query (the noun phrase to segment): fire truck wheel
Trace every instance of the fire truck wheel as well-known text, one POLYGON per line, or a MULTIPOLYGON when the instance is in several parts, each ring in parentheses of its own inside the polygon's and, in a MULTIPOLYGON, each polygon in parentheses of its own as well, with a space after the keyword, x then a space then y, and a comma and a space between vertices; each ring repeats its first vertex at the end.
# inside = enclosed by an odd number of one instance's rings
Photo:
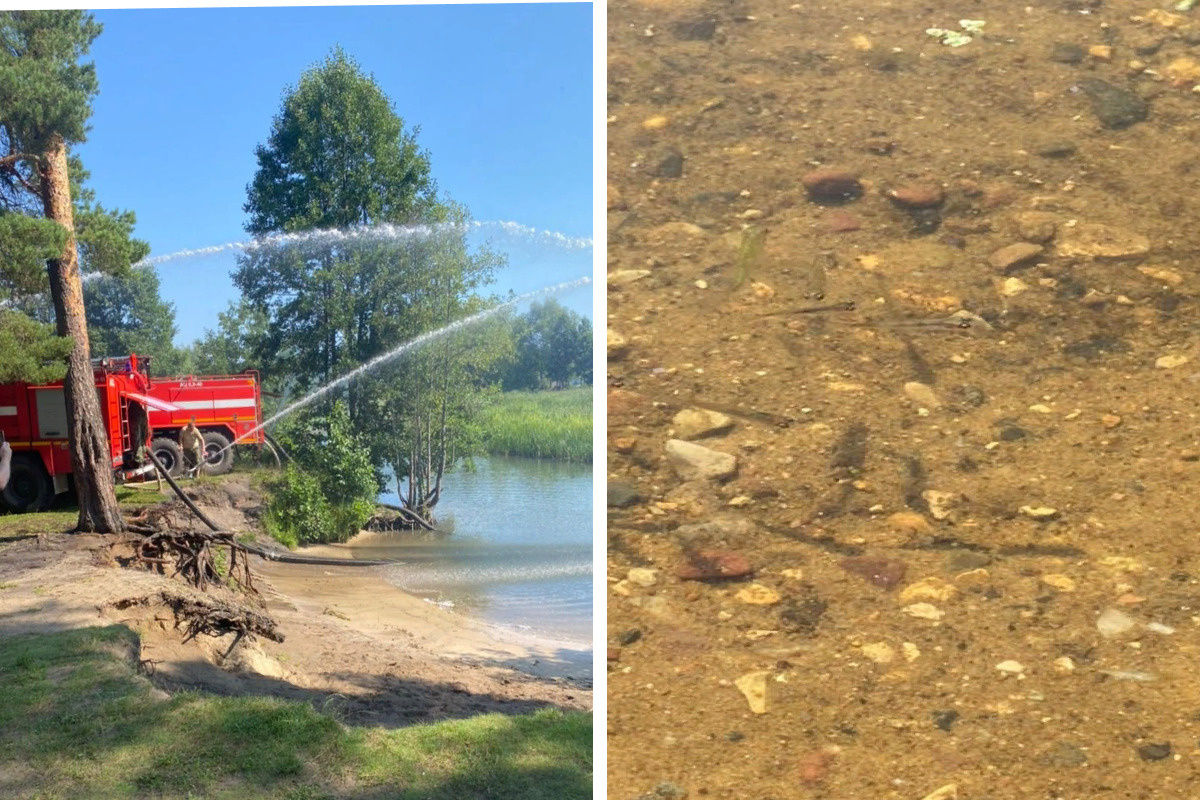
POLYGON ((228 439, 219 432, 205 432, 203 436, 205 446, 206 464, 204 470, 206 474, 215 475, 225 474, 231 471, 233 464, 233 458, 234 454, 228 439))
POLYGON ((30 512, 42 510, 49 506, 54 497, 53 484, 39 456, 27 454, 17 454, 12 457, 9 482, 3 491, 3 499, 8 506, 17 512, 30 512))
POLYGON ((151 451, 172 477, 179 477, 183 469, 183 456, 181 448, 177 442, 169 438, 162 437, 151 440, 151 451))

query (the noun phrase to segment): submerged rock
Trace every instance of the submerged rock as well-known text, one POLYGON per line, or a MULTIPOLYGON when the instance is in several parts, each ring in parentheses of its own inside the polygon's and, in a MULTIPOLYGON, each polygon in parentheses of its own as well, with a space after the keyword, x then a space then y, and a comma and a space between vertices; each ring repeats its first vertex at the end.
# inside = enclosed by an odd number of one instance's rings
POLYGON ((1120 88, 1097 78, 1086 78, 1079 81, 1078 86, 1091 100, 1093 112, 1104 127, 1111 129, 1122 129, 1145 120, 1148 116, 1149 107, 1146 101, 1134 92, 1120 88))

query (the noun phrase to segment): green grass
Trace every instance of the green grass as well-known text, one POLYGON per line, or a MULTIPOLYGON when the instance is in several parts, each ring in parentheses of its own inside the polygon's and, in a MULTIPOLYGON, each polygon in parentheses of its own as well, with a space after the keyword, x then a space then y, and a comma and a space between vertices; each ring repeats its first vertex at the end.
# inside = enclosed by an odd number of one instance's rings
POLYGON ((506 455, 574 461, 590 461, 592 457, 592 387, 582 387, 558 391, 532 392, 508 392, 500 395, 496 403, 485 411, 481 420, 488 452, 494 455, 506 455))
POLYGON ((302 703, 265 698, 216 697, 192 692, 156 699, 149 682, 134 671, 137 636, 123 625, 5 638, 0 647, 0 795, 35 798, 274 798, 280 800, 382 797, 417 800, 581 800, 592 797, 592 715, 547 709, 525 716, 484 715, 468 719, 396 729, 350 728, 302 703))
MULTIPOLYGON (((65 532, 73 530, 78 520, 78 507, 73 495, 59 496, 48 511, 31 513, 16 513, 0 510, 0 540, 21 538, 33 535, 65 532)), ((118 503, 122 508, 133 509, 148 505, 155 505, 164 501, 164 496, 155 490, 153 482, 147 487, 118 486, 115 491, 118 503)))

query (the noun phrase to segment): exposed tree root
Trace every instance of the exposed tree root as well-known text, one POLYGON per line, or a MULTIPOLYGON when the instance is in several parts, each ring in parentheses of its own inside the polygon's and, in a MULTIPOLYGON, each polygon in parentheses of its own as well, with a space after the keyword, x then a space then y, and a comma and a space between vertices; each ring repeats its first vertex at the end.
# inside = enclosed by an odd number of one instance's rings
POLYGON ((183 628, 186 642, 201 634, 218 637, 231 633, 236 634, 236 638, 230 650, 247 634, 259 635, 276 642, 284 642, 284 636, 278 631, 276 623, 271 617, 248 608, 210 598, 190 597, 166 591, 162 591, 156 594, 127 598, 112 605, 121 610, 136 606, 165 605, 174 611, 176 629, 183 628))

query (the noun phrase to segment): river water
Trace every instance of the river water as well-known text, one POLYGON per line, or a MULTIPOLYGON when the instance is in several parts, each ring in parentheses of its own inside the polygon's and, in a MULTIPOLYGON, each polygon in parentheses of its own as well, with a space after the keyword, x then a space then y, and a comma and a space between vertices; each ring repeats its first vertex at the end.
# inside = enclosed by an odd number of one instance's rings
MULTIPOLYGON (((592 469, 589 465, 495 457, 478 460, 474 472, 456 471, 446 477, 443 499, 436 510, 439 526, 452 531, 449 536, 398 534, 381 536, 354 548, 355 557, 396 559, 404 563, 384 570, 385 578, 402 589, 498 625, 544 635, 568 643, 590 645, 592 625, 592 469)), ((381 502, 397 503, 394 491, 381 495, 381 502)))

